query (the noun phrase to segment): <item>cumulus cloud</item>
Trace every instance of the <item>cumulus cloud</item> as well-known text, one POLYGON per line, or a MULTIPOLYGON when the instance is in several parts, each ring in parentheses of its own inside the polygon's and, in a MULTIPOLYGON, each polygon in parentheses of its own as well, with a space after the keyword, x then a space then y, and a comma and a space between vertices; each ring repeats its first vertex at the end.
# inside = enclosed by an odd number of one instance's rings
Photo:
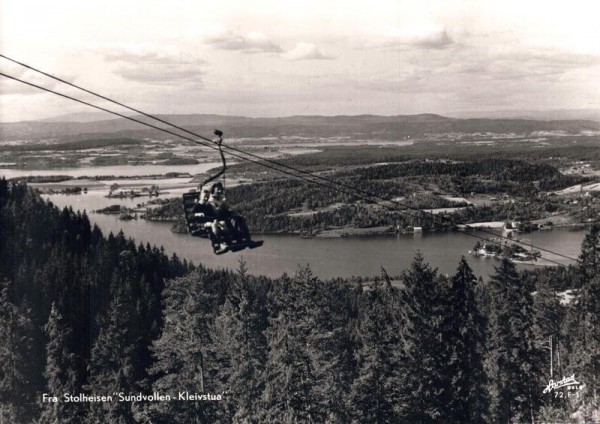
POLYGON ((426 49, 441 49, 454 43, 449 35, 445 27, 433 24, 426 24, 424 25, 406 26, 393 29, 384 34, 372 38, 370 42, 366 43, 366 47, 376 47, 385 49, 389 49, 407 47, 416 47, 426 49))
POLYGON ((119 46, 101 47, 97 49, 106 61, 136 64, 153 65, 168 65, 177 64, 181 65, 190 64, 204 64, 204 60, 188 52, 184 52, 178 49, 166 49, 161 46, 147 45, 121 45, 119 46))
POLYGON ((127 80, 148 84, 161 85, 193 84, 198 86, 202 85, 203 66, 205 61, 192 55, 187 55, 175 50, 163 50, 145 46, 104 49, 104 56, 105 60, 119 64, 114 73, 127 80))
POLYGON ((332 59, 332 57, 324 54, 320 50, 315 44, 309 43, 301 42, 296 44, 294 48, 282 54, 282 57, 288 60, 327 60, 332 59))
POLYGON ((260 32, 250 32, 243 34, 233 31, 221 26, 206 29, 198 33, 192 34, 192 38, 199 38, 203 43, 211 45, 217 48, 225 50, 240 51, 247 53, 282 52, 281 47, 268 38, 266 35, 260 32))

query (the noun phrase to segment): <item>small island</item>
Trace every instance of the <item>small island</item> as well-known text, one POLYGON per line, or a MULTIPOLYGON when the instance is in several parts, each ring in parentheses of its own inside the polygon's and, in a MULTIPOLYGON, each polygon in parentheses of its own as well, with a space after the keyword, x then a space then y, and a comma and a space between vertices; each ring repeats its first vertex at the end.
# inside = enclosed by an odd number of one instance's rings
POLYGON ((496 240, 492 239, 491 242, 483 242, 477 241, 470 253, 474 256, 479 257, 500 259, 507 258, 517 262, 535 262, 541 257, 541 253, 537 250, 528 250, 518 244, 512 243, 510 244, 500 239, 496 240))

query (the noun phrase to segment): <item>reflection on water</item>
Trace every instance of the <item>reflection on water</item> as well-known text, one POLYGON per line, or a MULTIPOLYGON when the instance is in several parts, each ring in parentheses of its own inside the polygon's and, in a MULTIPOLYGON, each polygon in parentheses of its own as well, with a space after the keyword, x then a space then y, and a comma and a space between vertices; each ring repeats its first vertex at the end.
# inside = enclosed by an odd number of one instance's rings
POLYGON ((173 172, 184 173, 188 173, 192 175, 203 173, 209 169, 219 166, 219 162, 212 162, 193 165, 153 165, 125 166, 121 165, 111 166, 103 166, 72 168, 56 168, 45 170, 34 170, 14 169, 10 168, 6 169, 0 169, 0 176, 4 176, 8 179, 20 177, 33 176, 63 175, 72 177, 93 176, 133 176, 156 175, 165 175, 173 172))
MULTIPOLYGON (((452 233, 350 238, 319 238, 305 239, 295 236, 284 236, 268 235, 255 237, 266 241, 261 248, 218 256, 214 255, 208 241, 183 234, 175 234, 170 231, 171 224, 148 222, 143 220, 121 221, 115 216, 90 213, 90 220, 101 228, 105 234, 122 230, 125 234, 138 242, 162 245, 168 254, 176 253, 180 258, 214 268, 236 269, 242 256, 246 261, 250 273, 278 277, 285 272, 292 273, 300 266, 309 264, 315 275, 324 278, 379 275, 382 266, 391 275, 398 274, 409 265, 416 252, 420 251, 429 263, 443 273, 453 274, 462 255, 466 255, 476 275, 485 277, 494 272, 494 266, 499 263, 495 259, 471 257, 468 253, 478 239, 461 232, 452 233)), ((527 238, 532 244, 576 258, 579 254, 585 231, 552 230, 527 234, 527 238)), ((138 199, 107 199, 94 194, 77 196, 61 195, 46 196, 59 207, 72 206, 76 209, 93 210, 116 203, 132 206, 144 200, 138 199)), ((561 263, 567 263, 566 259, 543 252, 543 256, 561 263)), ((475 234, 485 237, 490 235, 481 232, 475 234)), ((533 267, 530 265, 518 265, 522 267, 533 267)))
POLYGON ((85 210, 89 213, 99 209, 105 208, 112 205, 118 204, 130 208, 134 208, 139 205, 148 201, 149 197, 121 197, 110 198, 106 197, 108 193, 108 189, 104 190, 91 190, 86 194, 71 195, 67 194, 43 195, 44 198, 52 201, 57 207, 62 208, 66 206, 71 207, 75 210, 85 210))

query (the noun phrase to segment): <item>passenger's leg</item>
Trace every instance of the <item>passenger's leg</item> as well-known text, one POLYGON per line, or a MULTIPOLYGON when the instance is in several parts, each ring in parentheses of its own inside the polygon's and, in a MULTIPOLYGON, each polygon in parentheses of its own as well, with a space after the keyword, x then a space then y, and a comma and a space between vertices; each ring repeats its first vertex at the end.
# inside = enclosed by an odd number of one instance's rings
POLYGON ((221 223, 217 220, 215 220, 210 224, 211 230, 215 237, 216 243, 213 243, 213 247, 217 247, 217 250, 222 250, 227 248, 230 243, 226 233, 222 230, 221 223))
POLYGON ((236 228, 237 237, 241 239, 241 241, 250 241, 250 233, 246 223, 243 217, 237 215, 233 217, 232 216, 232 221, 234 224, 235 230, 236 228))

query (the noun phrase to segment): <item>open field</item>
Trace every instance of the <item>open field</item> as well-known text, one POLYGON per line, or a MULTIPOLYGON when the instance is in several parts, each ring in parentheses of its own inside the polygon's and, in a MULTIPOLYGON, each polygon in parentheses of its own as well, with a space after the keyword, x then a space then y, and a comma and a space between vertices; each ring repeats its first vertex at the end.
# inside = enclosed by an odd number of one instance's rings
MULTIPOLYGON (((590 121, 457 120, 433 115, 419 115, 410 117, 296 117, 273 120, 255 120, 232 117, 213 118, 211 125, 223 128, 226 134, 225 144, 266 159, 310 172, 330 180, 325 186, 340 184, 359 190, 361 194, 351 195, 294 179, 258 164, 228 157, 228 202, 246 216, 256 231, 325 233, 331 229, 342 229, 345 235, 422 227, 427 231, 445 231, 463 223, 502 223, 506 220, 561 225, 591 222, 598 217, 600 181, 600 124, 590 121)), ((181 194, 194 188, 206 178, 208 167, 218 167, 218 153, 213 149, 152 131, 140 130, 118 120, 63 126, 58 123, 45 123, 26 126, 0 124, 1 143, 7 147, 0 152, 1 171, 6 177, 58 174, 66 177, 52 181, 33 181, 37 187, 47 190, 88 190, 136 195, 148 194, 153 188, 176 203, 181 194), (86 130, 77 136, 75 129, 86 130), (46 138, 41 132, 50 131, 46 138)), ((209 122, 202 117, 176 117, 177 123, 200 133, 209 133, 209 122)), ((154 210, 152 219, 174 219, 181 209, 175 205, 154 210)))

